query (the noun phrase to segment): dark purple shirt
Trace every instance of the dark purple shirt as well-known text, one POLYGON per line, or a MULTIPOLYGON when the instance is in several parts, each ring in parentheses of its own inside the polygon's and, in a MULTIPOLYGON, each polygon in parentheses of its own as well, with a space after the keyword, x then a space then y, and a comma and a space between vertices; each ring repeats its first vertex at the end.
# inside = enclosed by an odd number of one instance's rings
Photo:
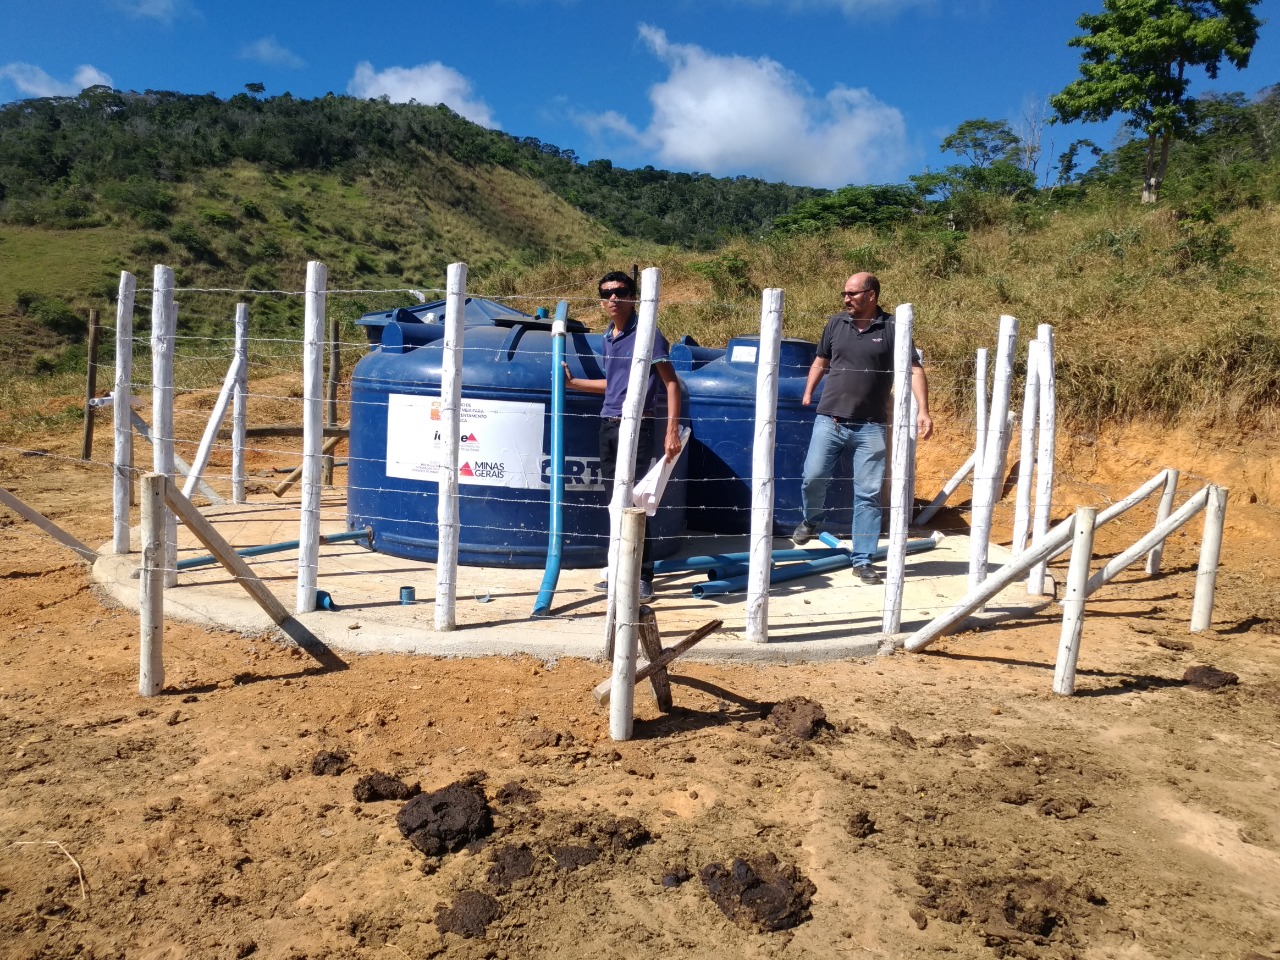
MULTIPOLYGON (((600 416, 617 418, 622 416, 629 380, 631 363, 634 353, 638 320, 634 315, 629 325, 620 333, 615 334, 615 329, 611 324, 603 339, 603 353, 606 390, 600 416)), ((669 343, 660 331, 655 328, 651 369, 643 412, 644 416, 655 413, 658 376, 652 369, 652 365, 662 362, 669 362, 669 343)))

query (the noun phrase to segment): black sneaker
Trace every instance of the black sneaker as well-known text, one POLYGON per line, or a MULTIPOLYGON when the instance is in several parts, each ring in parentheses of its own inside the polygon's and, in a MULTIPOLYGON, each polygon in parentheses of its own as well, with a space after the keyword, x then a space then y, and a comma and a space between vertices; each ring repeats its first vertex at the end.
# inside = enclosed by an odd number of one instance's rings
POLYGON ((596 592, 607 593, 609 588, 608 580, 602 580, 594 584, 594 589, 596 592))
POLYGON ((651 601, 654 596, 653 588, 651 582, 647 581, 641 580, 639 585, 638 598, 639 602, 643 603, 651 601))
POLYGON ((790 537, 795 545, 802 545, 808 542, 817 534, 819 527, 816 525, 811 525, 806 521, 802 521, 795 529, 790 537))
POLYGON ((879 585, 883 583, 882 579, 876 570, 871 565, 861 565, 853 568, 854 573, 860 580, 862 584, 869 585, 879 585))

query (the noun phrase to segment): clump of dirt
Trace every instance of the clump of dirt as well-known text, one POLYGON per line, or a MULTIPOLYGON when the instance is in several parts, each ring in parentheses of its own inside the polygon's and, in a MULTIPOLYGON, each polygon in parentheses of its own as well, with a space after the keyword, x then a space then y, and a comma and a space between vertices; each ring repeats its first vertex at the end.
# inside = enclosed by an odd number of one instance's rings
POLYGON ((897 725, 893 725, 890 729, 889 734, 890 738, 904 747, 908 749, 917 749, 917 742, 915 738, 911 733, 897 725))
POLYGON ((927 891, 918 905, 946 923, 970 923, 999 956, 1022 955, 1015 945, 1028 943, 1043 947, 1055 942, 1078 945, 1078 930, 1094 925, 1093 908, 1104 905, 1106 900, 1085 884, 1067 882, 1057 877, 1045 878, 1027 875, 949 874, 927 864, 917 875, 917 882, 927 891))
POLYGON ((418 783, 408 785, 399 779, 379 771, 375 771, 358 779, 353 789, 354 799, 363 803, 387 800, 407 800, 421 793, 421 789, 418 783))
POLYGON ((846 831, 853 837, 857 839, 864 839, 876 832, 876 824, 869 811, 865 809, 855 809, 846 824, 846 831))
POLYGON ((811 740, 825 730, 831 729, 831 724, 827 721, 825 712, 821 704, 804 697, 793 697, 774 704, 766 715, 766 719, 785 733, 799 740, 811 740))
POLYGON ((572 871, 591 864, 598 860, 601 854, 600 848, 594 844, 589 844, 582 846, 568 845, 553 847, 550 852, 556 864, 560 869, 572 871))
POLYGON ((494 897, 481 891, 467 890, 458 894, 449 908, 442 904, 436 907, 435 923, 442 933, 454 933, 466 938, 477 938, 483 936, 488 926, 502 915, 501 903, 494 897))
POLYGON ((701 869, 700 876, 711 898, 724 914, 740 926, 768 932, 790 929, 811 918, 810 906, 817 887, 794 866, 781 863, 774 854, 767 852, 748 860, 736 857, 727 868, 721 863, 709 863, 701 869))
POLYGON ((526 843, 513 846, 501 846, 494 849, 491 854, 492 862, 486 876, 487 881, 500 891, 506 891, 516 882, 532 876, 534 869, 534 853, 526 843))
POLYGON ((1195 688, 1205 690, 1217 690, 1229 686, 1238 684, 1239 678, 1237 674, 1220 670, 1212 666, 1193 666, 1186 670, 1183 677, 1184 682, 1195 688))
POLYGON ((494 797, 496 801, 505 805, 524 806, 532 806, 540 797, 537 792, 516 781, 510 781, 499 788, 494 797))
POLYGON ((347 770, 350 766, 350 757, 343 751, 319 751, 312 759, 310 767, 312 774, 316 776, 338 776, 347 770))
POLYGON ((1157 646, 1166 649, 1177 652, 1185 652, 1193 649, 1193 644, 1189 642, 1170 638, 1158 637, 1155 641, 1157 646))
POLYGON ((401 832, 415 848, 428 856, 435 857, 457 850, 488 835, 493 829, 492 813, 483 790, 474 778, 467 778, 436 791, 421 794, 409 800, 397 814, 396 821, 401 832))
POLYGON ((685 866, 674 866, 667 869, 662 876, 660 882, 663 887, 668 889, 679 887, 692 878, 691 872, 685 866))
POLYGON ((1040 813, 1047 816, 1052 816, 1060 820, 1074 819, 1094 804, 1086 797, 1064 798, 1051 798, 1043 800, 1038 807, 1040 813))

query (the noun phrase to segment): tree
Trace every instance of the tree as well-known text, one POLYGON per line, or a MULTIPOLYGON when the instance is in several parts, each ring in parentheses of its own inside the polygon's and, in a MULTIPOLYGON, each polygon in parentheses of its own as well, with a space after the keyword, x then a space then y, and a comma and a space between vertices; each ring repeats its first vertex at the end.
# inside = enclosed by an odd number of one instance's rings
POLYGON ((1076 24, 1089 33, 1069 39, 1068 45, 1082 49, 1081 76, 1050 99, 1057 121, 1105 121, 1117 112, 1129 115, 1125 125, 1147 136, 1143 202, 1156 202, 1166 172, 1170 145, 1194 125, 1195 100, 1188 96, 1187 68, 1200 67, 1214 80, 1224 59, 1240 70, 1247 66, 1261 23, 1252 10, 1260 0, 1103 0, 1103 13, 1081 15, 1076 24))

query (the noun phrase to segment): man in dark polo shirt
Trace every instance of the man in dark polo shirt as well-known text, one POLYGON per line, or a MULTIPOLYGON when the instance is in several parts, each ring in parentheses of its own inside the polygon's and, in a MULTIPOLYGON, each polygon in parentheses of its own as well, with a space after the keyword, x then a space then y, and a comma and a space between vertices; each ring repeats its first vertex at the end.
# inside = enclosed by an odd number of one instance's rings
MULTIPOLYGON (((615 271, 605 275, 598 284, 601 308, 610 324, 604 335, 604 379, 587 380, 574 378, 565 364, 566 385, 571 388, 604 395, 599 434, 599 450, 607 504, 612 502, 621 423, 628 387, 638 322, 636 311, 636 287, 634 279, 626 273, 615 271)), ((637 443, 635 479, 639 479, 655 461, 655 415, 658 384, 662 383, 667 399, 663 452, 667 459, 674 459, 680 452, 679 422, 681 409, 679 382, 669 359, 669 343, 660 331, 655 329, 650 374, 637 443)), ((652 598, 653 565, 651 535, 647 526, 643 548, 639 599, 644 602, 652 598)), ((601 582, 596 588, 607 590, 607 582, 601 582)))
MULTIPOLYGON (((886 456, 885 428, 894 376, 894 318, 879 308, 879 281, 871 273, 858 273, 848 278, 841 293, 845 310, 829 318, 808 375, 802 403, 808 407, 819 384, 826 377, 803 470, 801 498, 804 517, 791 538, 798 545, 809 541, 818 531, 825 514, 827 488, 837 462, 846 449, 852 452, 854 477, 852 559, 855 574, 863 584, 875 585, 883 582, 872 564, 881 528, 881 498, 886 456)), ((932 432, 926 375, 913 345, 911 388, 916 400, 918 438, 927 439, 932 432)))

